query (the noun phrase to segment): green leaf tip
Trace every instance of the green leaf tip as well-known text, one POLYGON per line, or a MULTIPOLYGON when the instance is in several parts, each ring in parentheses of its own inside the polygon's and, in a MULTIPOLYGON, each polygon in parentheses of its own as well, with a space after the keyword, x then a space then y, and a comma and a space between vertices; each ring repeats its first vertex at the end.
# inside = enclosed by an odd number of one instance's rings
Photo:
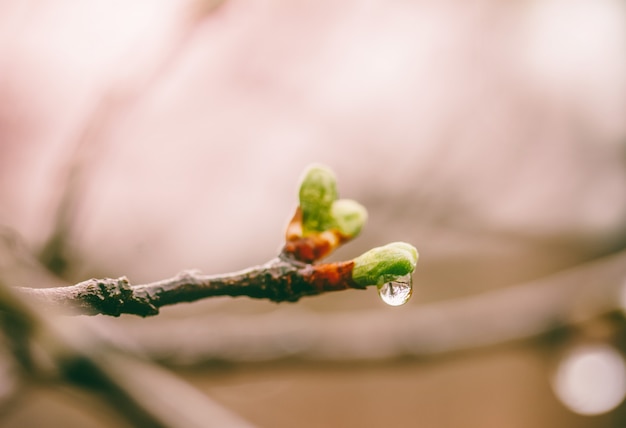
POLYGON ((322 231, 329 229, 334 224, 331 214, 331 208, 333 203, 337 198, 336 179, 334 173, 328 168, 322 165, 315 164, 310 166, 304 173, 301 181, 299 193, 299 201, 303 216, 303 232, 322 231))
POLYGON ((304 173, 300 184, 299 197, 300 207, 302 211, 302 226, 304 234, 319 232, 335 229, 346 238, 353 238, 360 232, 367 219, 367 212, 365 208, 355 201, 346 199, 337 200, 338 195, 335 175, 328 167, 318 164, 312 164, 304 173))
POLYGON ((303 175, 301 182, 299 196, 301 204, 312 204, 329 209, 332 203, 337 199, 336 180, 335 174, 328 167, 317 164, 313 164, 307 168, 303 175))
POLYGON ((359 234, 367 220, 367 210, 359 203, 353 200, 345 199, 334 201, 331 208, 331 215, 338 229, 342 235, 352 238, 359 234))
POLYGON ((354 259, 354 265, 352 273, 352 279, 358 284, 362 286, 379 285, 396 280, 405 275, 412 274, 415 269, 418 259, 418 253, 415 247, 409 244, 402 242, 394 242, 381 247, 374 248, 354 259))

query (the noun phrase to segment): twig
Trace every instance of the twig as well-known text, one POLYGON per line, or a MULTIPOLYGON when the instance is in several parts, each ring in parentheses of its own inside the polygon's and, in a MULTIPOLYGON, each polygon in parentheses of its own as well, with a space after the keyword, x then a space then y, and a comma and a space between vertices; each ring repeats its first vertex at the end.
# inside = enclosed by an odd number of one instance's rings
POLYGON ((144 317, 159 314, 159 307, 185 302, 191 302, 208 297, 223 296, 245 296, 278 302, 287 301, 294 302, 305 296, 316 295, 327 292, 356 288, 360 289, 364 288, 352 280, 351 274, 354 263, 350 261, 315 265, 301 263, 297 261, 279 257, 263 265, 232 273, 221 275, 203 275, 194 271, 185 271, 172 278, 142 285, 131 285, 127 278, 123 277, 116 279, 91 279, 72 286, 49 288, 16 288, 23 294, 37 299, 49 305, 63 309, 71 309, 81 314, 91 315, 100 314, 115 316, 122 314, 132 314, 144 317))
POLYGON ((418 259, 417 250, 411 244, 396 242, 372 249, 351 260, 325 264, 313 264, 345 242, 358 235, 367 218, 366 209, 356 202, 346 199, 338 200, 334 173, 321 165, 312 165, 306 172, 300 184, 300 204, 287 230, 285 246, 279 256, 263 265, 224 275, 203 275, 194 271, 183 272, 175 277, 144 285, 131 285, 126 277, 115 279, 91 279, 69 287, 45 288, 20 288, 22 294, 61 308, 72 308, 80 314, 101 314, 117 316, 123 313, 144 316, 156 315, 162 306, 217 296, 245 296, 279 302, 287 301, 294 302, 304 296, 317 295, 325 292, 352 289, 363 289, 370 285, 381 285, 402 280, 413 273, 418 259))

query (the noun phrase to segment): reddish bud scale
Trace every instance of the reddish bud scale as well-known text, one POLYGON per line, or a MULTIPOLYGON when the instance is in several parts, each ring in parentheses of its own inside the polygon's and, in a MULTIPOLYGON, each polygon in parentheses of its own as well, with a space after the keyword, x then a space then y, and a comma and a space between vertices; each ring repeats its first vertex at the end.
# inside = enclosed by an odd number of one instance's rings
POLYGON ((354 288, 362 289, 366 288, 353 281, 352 276, 352 272, 354 265, 354 261, 347 261, 343 262, 329 263, 317 265, 309 265, 302 270, 301 273, 303 280, 321 293, 326 292, 344 290, 354 288))
POLYGON ((306 238, 302 238, 292 241, 286 243, 283 249, 283 253, 301 262, 308 263, 312 263, 323 258, 332 252, 333 249, 328 241, 322 239, 317 235, 313 235, 306 238))
POLYGON ((302 209, 298 207, 286 230, 286 243, 282 251, 283 254, 303 263, 312 263, 326 257, 340 245, 350 239, 345 236, 335 229, 328 230, 321 232, 308 233, 307 236, 303 236, 302 223, 302 209))
POLYGON ((297 207, 293 217, 287 227, 286 232, 285 240, 288 242, 296 240, 302 237, 303 233, 302 224, 302 211, 300 207, 297 207))

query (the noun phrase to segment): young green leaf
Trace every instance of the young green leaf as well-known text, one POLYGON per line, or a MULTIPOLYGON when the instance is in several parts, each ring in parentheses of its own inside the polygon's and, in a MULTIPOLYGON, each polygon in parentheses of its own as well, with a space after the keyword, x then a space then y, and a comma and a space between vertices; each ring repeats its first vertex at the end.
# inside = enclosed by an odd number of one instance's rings
POLYGON ((415 247, 409 244, 402 242, 395 242, 384 246, 374 248, 354 259, 354 265, 352 273, 352 277, 355 282, 362 286, 379 285, 396 280, 407 275, 412 274, 415 269, 418 258, 418 253, 415 247))

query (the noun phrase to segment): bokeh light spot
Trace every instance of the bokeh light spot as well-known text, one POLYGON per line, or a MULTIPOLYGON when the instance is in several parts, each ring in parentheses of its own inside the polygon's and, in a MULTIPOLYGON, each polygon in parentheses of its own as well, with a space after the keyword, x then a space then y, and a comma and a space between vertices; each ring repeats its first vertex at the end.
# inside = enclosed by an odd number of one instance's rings
POLYGON ((573 412, 584 415, 597 415, 611 411, 621 403, 626 395, 626 366, 623 358, 615 349, 607 345, 587 345, 575 349, 563 358, 558 367, 554 379, 553 386, 555 393, 561 402, 573 412))

